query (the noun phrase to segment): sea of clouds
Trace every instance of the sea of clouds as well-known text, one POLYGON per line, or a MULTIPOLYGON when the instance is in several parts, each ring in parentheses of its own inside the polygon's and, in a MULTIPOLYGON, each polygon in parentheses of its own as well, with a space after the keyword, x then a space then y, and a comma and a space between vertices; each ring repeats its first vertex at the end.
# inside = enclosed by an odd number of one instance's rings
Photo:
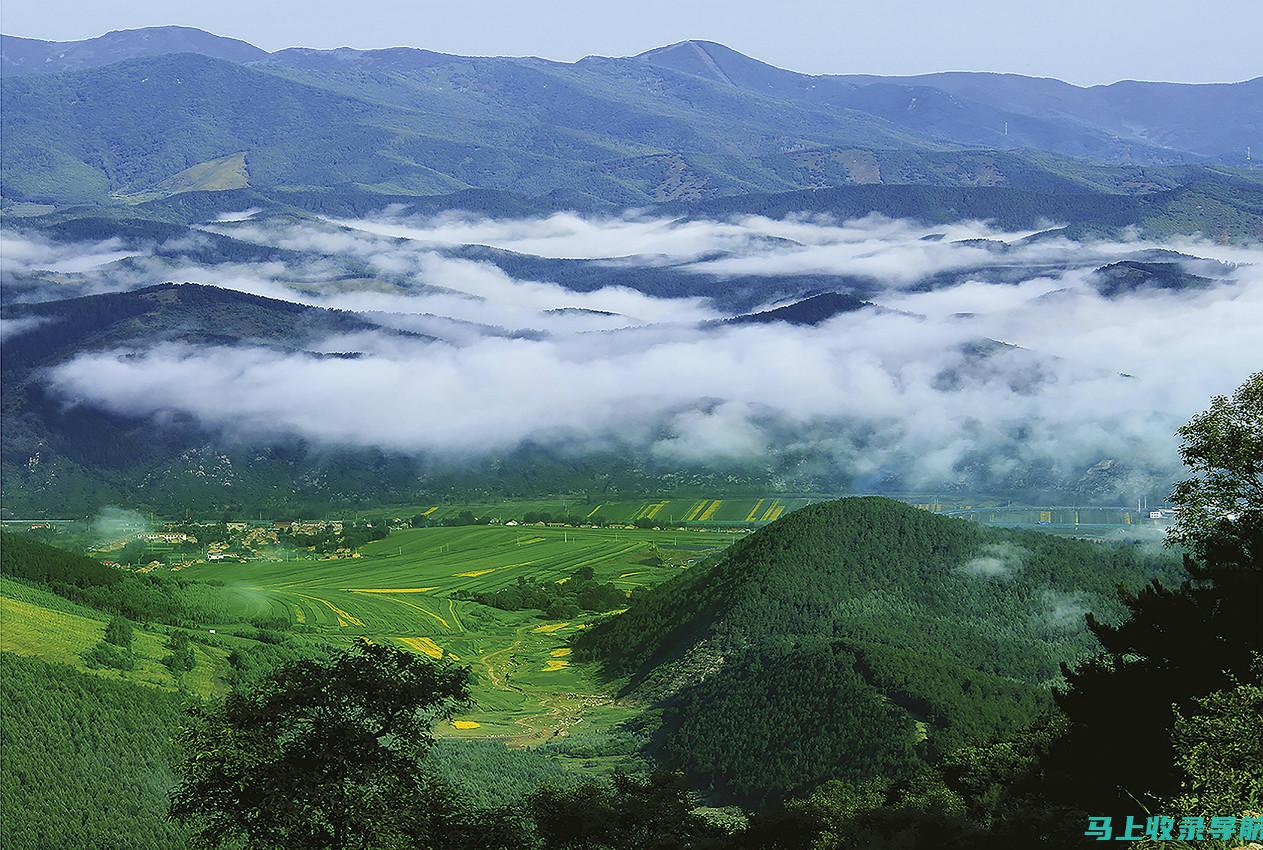
POLYGON ((356 358, 317 357, 264 344, 206 345, 167 342, 81 353, 43 376, 67 404, 87 404, 136 415, 186 414, 239 440, 294 435, 328 446, 366 446, 455 458, 506 451, 528 442, 580 450, 612 448, 659 463, 764 468, 787 456, 811 468, 841 470, 858 483, 894 479, 910 487, 1042 479, 1074 483, 1094 467, 1120 460, 1117 493, 1152 492, 1179 475, 1174 431, 1188 416, 1259 368, 1263 321, 1263 249, 1187 240, 1158 244, 1134 240, 1077 242, 1051 234, 1000 231, 978 221, 934 227, 877 217, 841 222, 818 218, 700 220, 562 215, 512 220, 453 214, 421 219, 392 210, 366 220, 259 220, 252 211, 222 215, 180 244, 58 243, 12 232, 4 235, 5 279, 55 272, 60 283, 21 296, 46 298, 141 287, 170 280, 202 283, 315 306, 365 312, 381 330, 312 341, 310 352, 360 352, 356 358), (724 286, 802 275, 860 283, 873 306, 811 326, 725 323, 724 286), (453 254, 467 245, 677 276, 697 283, 681 297, 660 297, 625 285, 574 290, 552 280, 519 280, 491 262, 453 254), (1210 289, 1181 292, 1146 290, 1106 299, 1094 288, 1094 268, 1153 249, 1175 250, 1206 259, 1181 263, 1223 281, 1210 289), (214 234, 279 250, 278 258, 260 262, 202 263, 196 249, 214 234))

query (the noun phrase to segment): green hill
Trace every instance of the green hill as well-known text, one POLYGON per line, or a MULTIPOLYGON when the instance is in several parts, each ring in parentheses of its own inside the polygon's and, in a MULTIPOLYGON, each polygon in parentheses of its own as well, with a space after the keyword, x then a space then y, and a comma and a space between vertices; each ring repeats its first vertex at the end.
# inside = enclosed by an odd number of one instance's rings
POLYGON ((750 800, 798 792, 829 776, 856 780, 904 772, 955 747, 1011 732, 1050 707, 1050 686, 1059 679, 1059 665, 1093 648, 1083 617, 1088 609, 1106 618, 1118 613, 1113 591, 1119 582, 1134 586, 1172 572, 1174 564, 1127 547, 1112 547, 1030 533, 985 528, 876 497, 816 503, 793 513, 735 545, 714 561, 636 598, 626 613, 600 624, 575 641, 578 654, 604 660, 609 675, 628 679, 628 692, 655 701, 662 713, 650 749, 722 796, 750 800))

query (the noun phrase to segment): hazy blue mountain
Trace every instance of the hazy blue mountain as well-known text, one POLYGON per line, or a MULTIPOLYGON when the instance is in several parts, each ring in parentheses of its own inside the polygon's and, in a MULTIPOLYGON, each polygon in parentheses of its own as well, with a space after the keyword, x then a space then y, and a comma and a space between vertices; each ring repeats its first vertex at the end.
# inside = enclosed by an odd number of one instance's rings
POLYGON ((1210 278, 1190 273, 1179 262, 1146 262, 1134 260, 1125 260, 1104 266, 1096 270, 1094 284, 1102 295, 1111 298, 1147 290, 1189 291, 1207 289, 1215 285, 1215 281, 1210 278))
POLYGON ((84 42, 57 44, 5 37, 4 48, 5 203, 135 203, 203 190, 270 189, 395 196, 439 195, 468 190, 507 190, 582 205, 696 202, 720 196, 861 184, 1011 187, 1063 192, 1097 189, 1133 194, 1174 188, 1186 181, 1153 166, 1243 160, 1244 144, 1262 128, 1260 80, 1220 86, 1130 84, 1084 89, 1053 81, 995 75, 951 74, 909 79, 805 75, 768 65, 711 42, 685 42, 627 58, 589 57, 571 64, 529 58, 461 57, 412 48, 264 51, 192 29, 163 28, 114 33, 84 42))
POLYGON ((882 117, 901 127, 958 143, 1008 149, 1033 148, 1072 155, 1125 158, 1161 149, 1244 161, 1246 145, 1257 139, 1263 124, 1263 77, 1240 83, 1202 85, 1125 81, 1106 86, 1079 87, 1058 80, 1009 74, 958 72, 902 77, 866 75, 805 75, 771 66, 710 41, 687 41, 639 54, 638 59, 737 87, 790 99, 848 107, 882 117))
POLYGON ((722 324, 764 324, 783 322, 793 325, 818 325, 836 316, 868 307, 872 304, 850 293, 822 292, 789 304, 758 312, 740 315, 723 321, 722 324))
POLYGON ((78 41, 58 42, 4 35, 0 35, 0 67, 5 75, 59 73, 93 68, 135 58, 157 56, 175 53, 193 53, 234 62, 246 62, 267 56, 266 51, 240 40, 214 35, 198 29, 178 26, 164 26, 130 30, 113 31, 95 38, 78 41))
POLYGON ((875 83, 925 86, 1023 116, 1048 118, 1097 128, 1125 139, 1241 162, 1245 157, 1245 147, 1258 138, 1263 122, 1263 76, 1241 83, 1196 85, 1160 82, 1121 81, 1110 85, 1079 87, 1053 79, 1027 77, 1011 74, 952 72, 900 78, 856 76, 842 78, 858 84, 875 83))
POLYGON ((179 182, 182 188, 217 188, 178 177, 199 165, 215 181, 227 159, 240 156, 236 176, 250 186, 331 186, 350 183, 381 193, 436 194, 470 188, 511 188, 534 195, 565 188, 624 204, 802 185, 779 152, 787 136, 821 146, 836 141, 869 148, 917 146, 917 142, 862 114, 844 122, 810 109, 729 91, 693 77, 621 62, 598 74, 542 62, 467 60, 422 74, 376 76, 353 70, 318 74, 293 67, 272 72, 185 53, 126 62, 78 74, 16 77, 4 85, 4 133, 13 141, 5 161, 6 195, 14 199, 70 201, 164 192, 163 181, 179 182))

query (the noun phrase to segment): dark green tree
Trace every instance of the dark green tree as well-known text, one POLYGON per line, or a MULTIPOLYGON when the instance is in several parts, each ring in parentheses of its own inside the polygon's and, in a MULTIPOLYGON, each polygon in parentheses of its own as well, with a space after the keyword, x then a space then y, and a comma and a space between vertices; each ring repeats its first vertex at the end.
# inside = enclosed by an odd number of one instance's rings
POLYGON ((1236 815, 1263 810, 1263 659, 1262 655, 1249 678, 1226 690, 1216 692, 1197 700, 1193 710, 1176 714, 1172 736, 1177 762, 1184 779, 1181 794, 1166 810, 1195 816, 1236 815))
POLYGON ((534 793, 528 800, 528 807, 544 846, 550 850, 674 850, 704 846, 718 841, 717 832, 695 813, 695 796, 681 774, 660 772, 645 778, 616 773, 611 783, 592 780, 567 788, 546 787, 534 793))
POLYGON ((164 663, 173 673, 181 674, 192 670, 196 664, 196 655, 189 637, 187 633, 178 630, 172 632, 167 643, 170 654, 164 659, 164 663))
POLYGON ((130 648, 133 640, 133 630, 131 624, 126 618, 116 615, 110 619, 106 626, 104 640, 108 643, 121 647, 130 648))
POLYGON ((1046 787, 1052 798, 1090 808, 1172 798, 1180 789, 1181 773, 1171 743, 1174 705, 1180 713, 1194 709, 1199 698, 1231 688, 1251 673, 1254 655, 1263 651, 1263 631, 1258 624, 1263 585, 1263 373, 1255 373, 1231 398, 1219 397, 1181 429, 1181 454, 1193 474, 1174 488, 1171 501, 1181 509, 1169 541, 1185 548, 1186 581, 1174 589, 1154 583, 1137 593, 1121 593, 1128 615, 1119 625, 1107 625, 1089 616, 1089 625, 1105 651, 1066 674, 1068 685, 1057 699, 1069 722, 1067 734, 1051 752, 1045 764, 1046 787))
POLYGON ((203 844, 214 847, 238 840, 253 848, 400 848, 462 845, 472 833, 491 831, 477 839, 491 848, 508 840, 484 823, 472 831, 454 794, 424 769, 422 759, 433 743, 431 726, 469 699, 469 671, 361 640, 354 649, 325 659, 303 659, 281 667, 248 692, 232 692, 219 707, 193 710, 190 723, 181 731, 183 780, 172 794, 171 816, 194 827, 203 844))

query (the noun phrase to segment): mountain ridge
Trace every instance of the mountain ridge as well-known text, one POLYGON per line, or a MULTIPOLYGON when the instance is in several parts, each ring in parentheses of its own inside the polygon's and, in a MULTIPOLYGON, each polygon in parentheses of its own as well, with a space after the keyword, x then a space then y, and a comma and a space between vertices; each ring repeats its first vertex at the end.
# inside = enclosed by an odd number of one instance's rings
MULTIPOLYGON (((245 61, 296 51, 307 53, 351 54, 395 53, 410 51, 451 59, 501 59, 545 62, 562 65, 576 65, 592 59, 648 59, 667 54, 676 49, 696 50, 707 54, 715 48, 734 58, 796 76, 811 78, 831 78, 843 80, 924 81, 955 77, 976 78, 1007 78, 1026 81, 1051 82, 1067 88, 1089 90, 1124 85, 1166 85, 1196 88, 1226 86, 1263 81, 1263 74, 1242 80, 1230 80, 1211 82, 1187 82, 1172 80, 1145 80, 1126 78, 1107 83, 1080 85, 1049 76, 1000 71, 972 71, 959 69, 909 74, 876 75, 848 72, 807 73, 780 67, 754 58, 720 42, 699 38, 692 38, 648 48, 635 54, 615 56, 591 54, 570 62, 531 55, 490 55, 449 53, 416 46, 403 44, 371 48, 358 48, 346 45, 330 48, 315 48, 297 45, 269 51, 246 40, 217 34, 200 28, 180 25, 159 25, 111 30, 101 35, 82 39, 56 40, 0 33, 0 38, 14 45, 29 44, 64 50, 104 42, 146 41, 156 36, 182 36, 195 46, 198 41, 211 41, 242 46, 242 54, 249 54, 245 61)), ((149 55, 193 51, 186 48, 173 47, 160 48, 149 55)))
POLYGON ((470 188, 569 193, 623 206, 866 183, 1009 185, 1041 171, 1050 182, 1096 166, 1248 165, 1245 147, 1263 131, 1263 79, 1215 85, 1134 83, 1092 88, 1015 75, 953 73, 910 78, 803 74, 770 65, 714 42, 687 41, 624 57, 589 57, 570 63, 534 58, 460 56, 407 47, 376 50, 291 48, 270 52, 190 28, 112 32, 97 42, 51 43, 4 35, 4 129, 9 140, 4 174, 6 203, 129 203, 190 188, 351 185, 381 194, 442 194, 470 188), (271 102, 280 104, 273 116, 260 112, 271 102))

